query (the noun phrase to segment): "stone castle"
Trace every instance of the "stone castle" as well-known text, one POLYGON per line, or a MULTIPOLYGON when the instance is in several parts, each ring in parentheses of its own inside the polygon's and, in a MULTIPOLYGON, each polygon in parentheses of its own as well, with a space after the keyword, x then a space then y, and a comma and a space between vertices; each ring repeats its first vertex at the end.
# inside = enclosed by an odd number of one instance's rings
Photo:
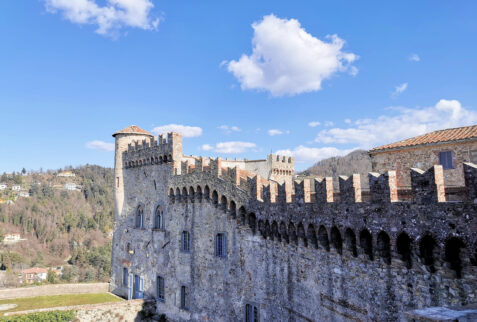
POLYGON ((436 165, 427 170, 410 169, 411 189, 404 193, 398 185, 395 171, 368 174, 369 190, 362 189, 360 175, 339 178, 339 191, 334 191, 332 178, 294 180, 294 158, 272 155, 263 160, 227 160, 182 155, 182 135, 174 133, 156 137, 134 125, 113 134, 116 140, 115 159, 115 225, 111 274, 111 291, 125 298, 146 298, 156 301, 158 312, 176 321, 407 321, 407 312, 417 309, 438 306, 463 306, 477 302, 477 166, 471 163, 464 164, 465 189, 461 201, 447 201, 442 166, 436 165))

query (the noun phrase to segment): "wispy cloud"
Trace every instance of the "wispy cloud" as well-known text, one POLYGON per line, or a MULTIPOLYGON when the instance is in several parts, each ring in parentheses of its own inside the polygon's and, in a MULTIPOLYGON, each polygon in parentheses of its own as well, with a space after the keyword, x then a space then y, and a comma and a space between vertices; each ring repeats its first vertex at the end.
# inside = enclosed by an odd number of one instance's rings
POLYGON ((345 41, 335 35, 326 36, 327 41, 320 40, 307 32, 296 19, 281 19, 272 14, 263 17, 261 21, 253 23, 254 35, 252 41, 253 47, 251 56, 244 54, 237 60, 232 60, 226 63, 228 71, 232 73, 239 81, 243 90, 253 89, 267 91, 273 96, 293 95, 320 90, 322 82, 338 72, 348 71, 355 76, 359 70, 351 64, 359 58, 354 53, 347 53, 342 51, 345 41))
POLYGON ((354 122, 354 126, 346 128, 333 128, 320 131, 314 141, 325 144, 353 144, 365 149, 419 135, 432 131, 445 128, 450 128, 475 124, 477 121, 477 112, 463 107, 459 101, 442 99, 436 105, 425 108, 392 108, 398 113, 395 115, 381 115, 374 119, 361 119, 354 122))
POLYGON ((231 134, 233 132, 239 132, 242 130, 239 127, 235 126, 222 125, 217 128, 221 129, 225 134, 231 134))
POLYGON ((408 82, 401 84, 395 87, 395 89, 392 94, 392 97, 396 97, 403 93, 407 88, 408 86, 408 82))
POLYGON ((178 124, 167 124, 169 125, 158 126, 151 130, 151 132, 157 135, 159 134, 163 134, 171 132, 176 132, 181 133, 183 137, 188 138, 201 136, 202 134, 202 128, 193 126, 190 126, 178 124))
POLYGON ((66 19, 73 23, 82 25, 84 24, 97 25, 96 33, 113 37, 117 36, 119 30, 125 27, 139 28, 145 30, 156 30, 161 18, 151 16, 151 10, 155 7, 151 0, 107 0, 103 6, 99 5, 96 0, 44 0, 47 11, 51 13, 59 13, 66 19))
POLYGON ((251 142, 235 141, 231 141, 227 142, 220 142, 213 146, 209 144, 202 145, 199 149, 205 151, 213 151, 217 153, 229 154, 233 154, 244 153, 256 148, 256 144, 251 142))
POLYGON ((312 121, 308 123, 308 126, 312 127, 316 127, 321 125, 321 122, 317 121, 312 121))
POLYGON ((316 148, 301 145, 291 150, 290 149, 280 150, 275 153, 281 155, 295 156, 295 161, 300 163, 305 162, 317 162, 323 159, 335 156, 339 156, 346 155, 354 149, 339 149, 335 147, 326 147, 316 148))
POLYGON ((414 53, 412 54, 408 57, 409 61, 418 62, 420 61, 420 57, 416 54, 414 53))
POLYGON ((86 145, 87 148, 92 149, 104 151, 114 151, 115 146, 114 143, 110 143, 99 140, 95 140, 93 141, 87 142, 86 145))
POLYGON ((272 136, 285 134, 289 134, 291 132, 288 130, 271 129, 267 131, 268 135, 272 136))

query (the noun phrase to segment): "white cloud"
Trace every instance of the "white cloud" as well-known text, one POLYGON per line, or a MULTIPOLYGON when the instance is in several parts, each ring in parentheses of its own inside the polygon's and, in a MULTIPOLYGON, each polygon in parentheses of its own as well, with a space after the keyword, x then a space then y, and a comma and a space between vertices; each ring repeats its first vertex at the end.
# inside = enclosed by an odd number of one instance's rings
POLYGON ((348 118, 343 121, 347 124, 351 124, 352 123, 351 119, 348 118))
POLYGON ((73 23, 80 24, 84 24, 97 25, 96 33, 103 35, 113 36, 117 35, 118 30, 124 27, 128 27, 139 28, 145 30, 156 30, 161 19, 151 17, 151 11, 154 6, 151 0, 107 0, 103 6, 97 4, 97 0, 45 0, 45 5, 48 12, 55 13, 60 12, 64 18, 73 23))
POLYGON ((208 151, 209 151, 213 150, 213 146, 212 146, 209 144, 203 144, 200 148, 199 146, 199 150, 208 151))
POLYGON ((327 121, 324 123, 325 127, 330 127, 334 125, 334 122, 330 121, 327 121))
POLYGON ((361 119, 356 121, 354 127, 344 128, 333 128, 320 131, 314 141, 326 144, 356 144, 365 149, 397 141, 440 129, 450 128, 475 124, 477 121, 477 112, 463 107, 459 101, 442 99, 436 105, 425 108, 394 108, 398 113, 392 116, 386 115, 381 115, 374 119, 361 119))
POLYGON ((317 162, 323 159, 335 156, 339 156, 346 155, 354 149, 345 149, 341 150, 337 148, 333 147, 326 147, 316 148, 306 147, 301 145, 292 150, 289 149, 276 151, 276 154, 281 155, 294 156, 296 162, 317 162))
POLYGON ((177 132, 182 133, 182 136, 186 138, 197 137, 201 135, 202 135, 202 129, 199 127, 190 126, 175 124, 170 124, 157 127, 156 127, 150 131, 156 134, 162 134, 170 132, 177 132))
POLYGON ((393 93, 392 94, 393 97, 396 97, 402 93, 407 89, 408 85, 407 81, 406 83, 401 84, 395 87, 395 89, 393 93))
POLYGON ((272 129, 268 130, 268 135, 272 136, 279 135, 283 134, 283 131, 276 129, 272 129))
POLYGON ((94 140, 86 143, 86 147, 90 149, 93 149, 105 151, 114 151, 115 145, 114 143, 110 143, 98 140, 94 140))
POLYGON ((309 122, 308 125, 308 126, 312 127, 316 127, 321 125, 322 124, 318 121, 311 121, 313 122, 309 122))
POLYGON ((230 154, 234 154, 243 153, 248 151, 256 147, 256 143, 237 141, 230 141, 228 142, 221 142, 216 144, 215 147, 211 145, 207 144, 202 145, 199 149, 205 151, 212 151, 212 150, 217 153, 230 154))
POLYGON ((239 132, 242 130, 239 127, 235 126, 222 125, 218 127, 219 129, 223 130, 225 134, 231 134, 233 132, 239 132))
POLYGON ((408 61, 418 62, 420 61, 420 57, 416 54, 414 53, 410 55, 408 59, 410 60, 408 61))
POLYGON ((253 48, 250 57, 244 54, 237 60, 232 60, 227 63, 227 68, 239 81, 243 90, 250 89, 269 91, 272 96, 293 95, 301 93, 320 90, 322 81, 339 72, 348 71, 352 74, 357 74, 357 68, 350 65, 359 58, 355 54, 343 52, 342 48, 345 42, 336 35, 325 36, 330 42, 323 41, 306 32, 301 26, 297 19, 281 19, 272 14, 263 17, 261 21, 253 23, 254 35, 252 41, 253 48))

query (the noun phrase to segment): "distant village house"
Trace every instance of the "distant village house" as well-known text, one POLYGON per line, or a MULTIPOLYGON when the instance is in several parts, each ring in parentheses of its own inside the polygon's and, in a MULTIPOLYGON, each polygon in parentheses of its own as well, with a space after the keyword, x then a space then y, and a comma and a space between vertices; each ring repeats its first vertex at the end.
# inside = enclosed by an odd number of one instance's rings
POLYGON ((20 191, 21 190, 21 186, 19 185, 13 185, 12 188, 13 191, 20 191))
POLYGON ((75 177, 75 173, 74 173, 71 171, 64 171, 60 172, 56 175, 59 177, 75 177))
POLYGON ((67 183, 64 185, 64 189, 67 190, 72 191, 76 190, 77 187, 75 183, 67 183))
POLYGON ((27 239, 22 239, 20 234, 18 233, 8 233, 10 234, 5 234, 5 236, 3 242, 5 244, 13 244, 22 241, 26 240, 27 239))
POLYGON ((7 189, 8 185, 7 187, 7 184, 3 183, 0 183, 0 190, 4 190, 7 189))
POLYGON ((372 162, 372 171, 379 172, 395 169, 399 186, 410 186, 410 168, 417 168, 426 170, 434 165, 442 165, 444 172, 445 186, 464 186, 463 165, 464 162, 469 162, 477 164, 477 125, 435 131, 419 136, 393 143, 377 147, 369 151, 372 162))
POLYGON ((26 284, 33 284, 31 283, 46 281, 47 277, 48 270, 44 268, 40 268, 34 267, 35 268, 30 268, 22 271, 22 275, 23 279, 26 284))

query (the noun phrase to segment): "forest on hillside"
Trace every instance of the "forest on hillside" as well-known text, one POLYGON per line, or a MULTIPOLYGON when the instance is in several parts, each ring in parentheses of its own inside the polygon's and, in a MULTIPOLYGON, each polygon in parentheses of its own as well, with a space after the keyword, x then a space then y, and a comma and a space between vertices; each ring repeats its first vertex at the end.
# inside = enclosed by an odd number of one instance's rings
POLYGON ((2 191, 0 197, 4 201, 0 205, 0 239, 4 239, 7 234, 19 233, 23 241, 12 244, 4 244, 0 246, 0 269, 12 275, 9 280, 13 285, 16 280, 13 276, 23 269, 31 267, 63 267, 62 276, 56 280, 69 282, 84 281, 107 281, 109 277, 111 254, 111 241, 113 225, 113 169, 92 165, 81 166, 81 167, 45 172, 3 174, 0 181, 9 187, 18 186, 27 193, 22 198, 9 189, 2 191), (60 172, 65 170, 75 175, 67 178, 57 176, 60 172))

